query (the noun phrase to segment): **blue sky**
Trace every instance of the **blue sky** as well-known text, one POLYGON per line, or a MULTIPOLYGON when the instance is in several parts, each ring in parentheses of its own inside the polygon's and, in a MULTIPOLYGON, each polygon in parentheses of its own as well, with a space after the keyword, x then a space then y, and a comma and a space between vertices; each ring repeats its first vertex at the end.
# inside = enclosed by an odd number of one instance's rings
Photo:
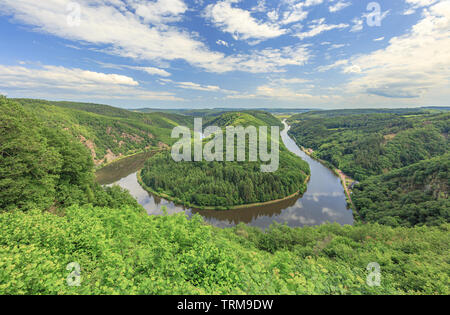
POLYGON ((448 106, 450 97, 450 0, 399 0, 393 1, 335 0, 225 0, 219 1, 189 0, 45 0, 1 0, 0 15, 0 93, 12 97, 24 97, 104 103, 129 108, 151 107, 166 108, 261 107, 280 108, 366 108, 432 106, 448 106))

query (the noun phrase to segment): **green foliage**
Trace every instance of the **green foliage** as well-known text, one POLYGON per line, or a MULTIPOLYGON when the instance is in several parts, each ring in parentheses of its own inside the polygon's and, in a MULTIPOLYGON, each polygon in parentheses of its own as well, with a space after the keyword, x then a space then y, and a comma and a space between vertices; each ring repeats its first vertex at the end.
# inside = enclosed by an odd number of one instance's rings
MULTIPOLYGON (((303 193, 306 189, 306 180, 310 172, 308 164, 298 157, 291 153, 280 142, 280 164, 278 170, 273 173, 263 173, 260 168, 261 162, 205 162, 175 162, 169 152, 160 153, 149 159, 141 172, 141 177, 144 184, 156 193, 166 196, 186 206, 194 206, 199 208, 212 207, 219 209, 225 209, 235 206, 264 202, 281 199, 299 192, 303 193)), ((208 124, 221 127, 232 126, 263 126, 278 125, 282 122, 268 113, 254 112, 247 112, 243 113, 229 112, 212 119, 208 124)), ((248 157, 249 139, 246 139, 246 148, 248 157)), ((235 153, 237 144, 235 141, 235 153)))
POLYGON ((138 206, 136 201, 127 193, 123 192, 118 188, 109 188, 105 190, 94 182, 93 162, 86 148, 68 132, 60 129, 52 128, 42 122, 16 102, 0 97, 0 211, 40 209, 62 208, 75 204, 91 204, 105 206, 118 206, 122 203, 134 206, 138 206))
POLYGON ((355 110, 344 110, 346 111, 314 112, 294 116, 289 120, 293 123, 290 133, 302 146, 315 150, 314 156, 330 163, 355 179, 362 180, 373 175, 378 175, 393 169, 403 167, 422 160, 441 155, 449 150, 448 132, 450 127, 450 114, 429 114, 422 112, 406 112, 402 114, 378 113, 354 115, 355 110))
MULTIPOLYGON (((410 228, 384 226, 372 223, 356 226, 323 225, 319 227, 293 228, 274 224, 267 232, 243 225, 228 229, 220 229, 207 225, 198 214, 189 219, 183 214, 168 216, 148 216, 129 193, 116 186, 103 188, 93 182, 93 162, 88 151, 77 139, 81 135, 99 144, 96 150, 105 149, 114 142, 109 137, 116 132, 147 132, 146 126, 167 135, 167 129, 186 120, 174 114, 137 114, 93 104, 65 103, 49 103, 44 101, 20 100, 25 106, 0 96, 0 294, 376 294, 449 294, 449 236, 448 212, 449 154, 425 161, 440 140, 435 131, 448 135, 448 115, 407 119, 410 126, 400 135, 404 121, 399 119, 399 132, 390 148, 385 144, 376 149, 400 158, 390 160, 393 167, 400 167, 406 163, 422 161, 364 181, 356 188, 354 198, 365 220, 381 222, 388 225, 436 225, 410 228), (371 287, 366 284, 367 264, 377 262, 381 267, 381 287, 371 287), (81 287, 70 287, 66 281, 71 271, 66 269, 71 261, 81 265, 81 287), (420 139, 419 147, 413 141, 414 137, 420 139), (422 129, 414 129, 419 123, 422 129)), ((281 146, 280 170, 272 174, 261 173, 257 163, 174 163, 167 153, 154 156, 142 174, 146 182, 155 179, 154 188, 161 187, 188 202, 225 205, 271 199, 305 188, 303 182, 309 172, 309 166, 281 146)), ((239 120, 263 125, 276 123, 270 115, 258 112, 241 114, 231 113, 214 122, 224 124, 239 120)), ((372 149, 371 144, 366 144, 360 152, 372 149)))
POLYGON ((448 153, 443 156, 420 162, 388 173, 384 175, 369 178, 356 187, 352 198, 363 220, 369 222, 377 222, 393 226, 435 225, 440 225, 446 222, 450 222, 450 202, 448 198, 448 188, 450 184, 450 154, 448 153))
POLYGON ((147 150, 157 148, 163 144, 172 144, 173 141, 170 136, 172 129, 180 124, 188 126, 192 126, 192 118, 176 114, 154 113, 149 114, 132 112, 127 110, 104 105, 67 102, 51 102, 42 100, 24 99, 16 99, 21 104, 46 124, 49 128, 68 131, 72 136, 89 148, 92 156, 98 165, 104 164, 122 155, 128 155, 147 150))
POLYGON ((377 113, 370 109, 368 113, 355 115, 358 111, 353 110, 314 112, 294 116, 290 121, 294 123, 291 133, 299 143, 306 147, 315 149, 314 156, 321 159, 342 170, 347 174, 363 182, 355 188, 352 199, 363 221, 379 223, 394 226, 439 225, 450 220, 450 204, 448 200, 449 160, 449 147, 448 134, 450 126, 450 115, 446 113, 431 114, 426 111, 403 110, 393 110, 389 113, 377 113))
POLYGON ((227 112, 215 117, 209 118, 206 125, 222 127, 231 126, 244 126, 242 127, 252 126, 256 127, 263 126, 277 126, 281 127, 282 125, 281 121, 274 116, 266 112, 256 111, 245 111, 241 112, 227 112))
POLYGON ((149 159, 141 173, 141 178, 146 185, 156 192, 172 197, 178 202, 188 206, 209 207, 222 207, 227 208, 232 206, 264 202, 280 199, 291 195, 299 191, 303 193, 306 189, 305 181, 309 170, 308 165, 300 159, 290 157, 287 152, 282 152, 280 158, 281 162, 278 171, 274 173, 263 173, 260 169, 260 163, 254 162, 175 162, 167 151, 156 155, 149 159))
POLYGON ((54 201, 52 197, 56 192, 56 184, 59 179, 58 174, 62 165, 62 161, 56 149, 49 146, 36 119, 24 111, 19 105, 4 98, 0 98, 0 117, 1 121, 0 128, 0 209, 9 210, 14 208, 27 209, 34 207, 50 207, 54 201))
POLYGON ((38 211, 2 213, 0 219, 0 294, 406 294, 448 294, 448 256, 442 255, 449 252, 449 224, 434 228, 394 229, 377 225, 351 226, 327 225, 314 228, 293 229, 283 226, 275 226, 265 233, 257 229, 244 226, 223 230, 206 225, 199 215, 189 219, 182 215, 156 217, 128 208, 119 209, 84 207, 70 207, 62 217, 38 211), (368 272, 365 267, 371 262, 379 262, 382 278, 381 287, 369 287, 366 283, 368 272), (66 267, 72 261, 81 265, 81 286, 71 288, 66 282, 70 272, 66 267))

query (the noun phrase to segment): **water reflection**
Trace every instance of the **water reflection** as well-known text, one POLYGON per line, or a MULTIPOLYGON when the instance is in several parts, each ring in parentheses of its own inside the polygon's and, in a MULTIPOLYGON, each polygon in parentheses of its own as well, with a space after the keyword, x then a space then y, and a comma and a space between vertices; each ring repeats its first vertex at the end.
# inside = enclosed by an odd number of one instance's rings
POLYGON ((162 215, 162 207, 166 207, 169 214, 184 212, 189 216, 197 213, 204 217, 207 222, 219 227, 231 227, 241 222, 264 229, 270 226, 273 222, 284 223, 292 227, 318 225, 328 222, 336 222, 342 224, 353 224, 353 213, 347 209, 345 194, 339 178, 330 170, 304 153, 287 134, 288 126, 281 134, 282 140, 289 150, 309 163, 311 170, 311 177, 307 191, 303 196, 299 196, 273 204, 236 210, 221 211, 189 209, 174 204, 174 203, 147 193, 139 184, 137 180, 137 171, 142 168, 145 161, 152 154, 144 154, 120 161, 109 166, 97 172, 97 180, 102 184, 116 184, 129 190, 138 201, 147 211, 149 215, 162 215))

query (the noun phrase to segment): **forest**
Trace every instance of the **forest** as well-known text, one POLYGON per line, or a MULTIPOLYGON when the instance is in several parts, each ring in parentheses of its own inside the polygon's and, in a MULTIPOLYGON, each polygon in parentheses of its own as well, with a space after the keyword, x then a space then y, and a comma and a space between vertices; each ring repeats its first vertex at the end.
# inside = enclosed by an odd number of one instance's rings
POLYGON ((94 181, 94 163, 86 147, 67 130, 52 128, 45 122, 38 119, 35 115, 16 102, 0 96, 0 115, 1 119, 0 134, 0 212, 17 210, 26 211, 35 209, 58 211, 75 204, 79 205, 90 204, 98 206, 118 206, 124 204, 138 206, 137 202, 128 193, 123 191, 118 187, 103 188, 94 181))
POLYGON ((389 113, 355 114, 355 110, 342 110, 344 111, 318 112, 312 112, 293 116, 288 120, 292 125, 290 133, 301 146, 315 150, 312 156, 326 161, 356 180, 362 180, 373 175, 379 175, 391 170, 410 165, 419 161, 441 155, 449 151, 448 133, 450 128, 450 113, 434 113, 411 111, 403 113, 389 113))
POLYGON ((292 134, 300 145, 314 150, 313 156, 324 161, 361 181, 353 190, 352 197, 357 213, 357 218, 365 222, 375 222, 392 226, 438 225, 450 222, 450 204, 448 200, 448 191, 450 175, 449 166, 449 145, 448 134, 450 126, 450 113, 434 110, 423 110, 388 110, 384 112, 366 113, 366 110, 349 110, 322 112, 312 112, 291 117, 290 121, 293 122, 292 134))
POLYGON ((14 99, 46 124, 50 128, 63 129, 82 142, 89 150, 91 155, 94 159, 95 165, 99 167, 120 157, 130 155, 148 150, 161 148, 173 143, 170 134, 173 128, 178 125, 191 126, 194 120, 190 117, 168 113, 138 113, 105 105, 68 102, 51 102, 43 100, 25 99, 14 99))
MULTIPOLYGON (((211 162, 175 162, 169 152, 158 154, 149 159, 140 174, 142 181, 148 189, 155 193, 168 198, 186 206, 200 208, 228 209, 232 207, 266 202, 281 199, 298 193, 302 194, 306 189, 306 182, 310 173, 309 165, 301 159, 290 152, 280 142, 280 164, 278 170, 273 173, 265 173, 260 170, 261 161, 255 162, 231 162, 227 161, 219 162, 215 161, 211 162)), ((282 122, 270 114, 259 112, 251 112, 237 113, 233 112, 223 114, 208 120, 208 124, 221 127, 232 126, 280 126, 282 122)), ((248 137, 245 144, 248 157, 248 137)), ((233 145, 237 146, 237 140, 233 145)))
POLYGON ((306 181, 309 171, 308 165, 300 159, 290 156, 288 152, 280 152, 280 159, 281 165, 276 173, 263 173, 260 169, 260 163, 256 162, 175 162, 168 151, 156 155, 149 159, 141 173, 142 182, 153 192, 169 198, 179 204, 197 208, 213 207, 215 209, 228 209, 235 206, 258 203, 281 199, 297 193, 303 193, 306 189, 306 181))
POLYGON ((359 214, 365 222, 376 222, 387 225, 396 226, 434 225, 438 226, 444 223, 450 222, 450 202, 448 198, 450 183, 450 152, 445 155, 416 163, 406 167, 395 170, 383 175, 371 177, 355 187, 353 199, 359 214))
MULTIPOLYGON (((43 101, 27 101, 28 105, 0 96, 0 280, 0 294, 445 294, 449 294, 449 224, 442 209, 448 209, 448 154, 421 161, 377 177, 370 177, 357 188, 362 194, 354 202, 365 204, 367 199, 375 200, 362 213, 365 222, 350 226, 327 224, 315 227, 295 228, 275 224, 267 231, 241 224, 233 228, 221 229, 206 224, 198 214, 189 219, 185 214, 149 216, 130 194, 117 187, 101 187, 93 181, 95 167, 91 154, 73 130, 89 130, 89 124, 79 125, 75 121, 84 115, 82 109, 47 104, 43 101), (429 206, 436 212, 428 225, 418 224, 423 214, 420 210, 402 206, 402 190, 413 191, 407 198, 410 205, 416 200, 444 203, 429 206), (382 273, 382 286, 367 286, 366 279, 371 275, 367 268, 369 262, 379 262, 382 273), (67 282, 71 270, 67 268, 74 261, 81 266, 81 286, 69 286, 67 282), (397 223, 377 213, 379 205, 385 206, 389 198, 393 198, 396 207, 389 214, 397 223), (380 181, 399 187, 397 191, 381 189, 380 181), (375 185, 381 194, 371 196, 375 185)), ((245 168, 233 167, 229 169, 225 165, 220 169, 224 175, 230 170, 241 176, 245 168)), ((115 113, 95 117, 107 126, 115 113)), ((437 125, 439 116, 426 118, 437 125)), ((280 181, 295 178, 280 176, 280 181)), ((297 167, 301 169, 306 165, 300 162, 297 167)))

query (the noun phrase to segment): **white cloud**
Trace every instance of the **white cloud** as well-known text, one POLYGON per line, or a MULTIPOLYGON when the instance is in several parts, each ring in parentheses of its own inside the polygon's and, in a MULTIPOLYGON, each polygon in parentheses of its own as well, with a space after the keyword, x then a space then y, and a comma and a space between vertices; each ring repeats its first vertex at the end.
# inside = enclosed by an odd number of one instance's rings
POLYGON ((227 96, 227 99, 271 99, 288 101, 292 101, 304 99, 310 99, 314 97, 310 94, 297 92, 285 87, 275 87, 267 85, 258 86, 254 94, 239 94, 231 95, 227 96))
POLYGON ((212 85, 204 85, 192 82, 178 82, 168 79, 160 79, 159 81, 163 83, 163 84, 168 83, 173 84, 180 88, 192 90, 202 91, 209 92, 219 92, 228 94, 232 94, 235 93, 234 91, 223 89, 218 86, 212 85))
POLYGON ((389 46, 384 49, 378 50, 372 53, 352 58, 350 62, 342 63, 341 66, 347 65, 342 71, 349 73, 359 73, 350 82, 345 89, 352 93, 363 93, 394 98, 413 98, 426 96, 432 90, 438 90, 439 95, 450 95, 450 1, 443 1, 423 10, 423 17, 417 24, 413 26, 410 32, 402 36, 392 38, 389 42, 389 46))
POLYGON ((303 39, 316 36, 324 32, 336 29, 343 29, 349 27, 349 25, 344 23, 338 24, 326 24, 324 18, 322 18, 317 20, 313 20, 309 26, 309 30, 305 32, 301 32, 295 35, 297 37, 302 40, 303 39))
POLYGON ((156 2, 137 0, 133 1, 128 1, 131 7, 135 10, 136 14, 142 18, 146 22, 157 24, 172 22, 182 20, 182 14, 186 12, 187 8, 186 4, 181 0, 157 0, 156 2))
POLYGON ((238 64, 241 69, 242 70, 255 73, 276 72, 284 72, 283 68, 287 66, 303 66, 311 57, 308 46, 304 45, 298 45, 293 47, 289 46, 278 49, 272 49, 256 50, 247 55, 238 55, 230 57, 233 64, 238 64))
MULTIPOLYGON (((357 17, 352 20, 353 25, 351 29, 350 28, 350 32, 358 32, 363 30, 364 28, 364 22, 367 22, 368 25, 369 23, 368 19, 370 19, 374 18, 373 13, 369 13, 365 12, 366 13, 363 13, 362 17, 357 17)), ((377 15, 377 20, 378 18, 380 23, 387 17, 390 12, 390 10, 388 10, 383 12, 379 12, 379 18, 377 15)))
POLYGON ((335 4, 330 6, 328 11, 332 13, 337 12, 351 5, 351 2, 339 1, 335 4))
POLYGON ((114 69, 119 70, 128 69, 145 72, 150 75, 156 75, 166 77, 171 76, 171 73, 167 72, 166 70, 154 67, 139 66, 135 66, 118 64, 106 63, 98 61, 94 61, 99 65, 104 68, 114 69))
POLYGON ((285 25, 293 24, 305 20, 309 15, 308 8, 310 7, 319 5, 323 3, 323 0, 308 0, 304 1, 296 0, 281 0, 281 7, 268 13, 268 17, 273 21, 278 20, 280 24, 285 25))
POLYGON ((258 21, 253 17, 251 16, 251 12, 235 7, 231 4, 238 2, 234 0, 227 0, 212 4, 207 6, 205 10, 205 17, 210 20, 213 24, 224 32, 232 34, 235 39, 241 39, 245 40, 252 39, 266 39, 278 37, 286 33, 286 30, 281 28, 276 24, 258 21))
POLYGON ((217 40, 216 43, 217 45, 222 46, 229 47, 229 46, 228 42, 227 42, 223 40, 217 40))
POLYGON ((332 64, 328 65, 324 65, 317 68, 317 71, 321 72, 325 72, 330 70, 333 69, 338 68, 344 65, 347 65, 349 61, 346 59, 341 59, 343 60, 338 60, 332 64))
POLYGON ((287 10, 283 12, 283 20, 280 22, 283 24, 290 24, 302 21, 307 18, 308 14, 308 13, 305 9, 306 3, 300 2, 298 3, 292 4, 290 8, 287 10))
MULTIPOLYGON (((151 5, 147 2, 132 0, 98 0, 94 2, 87 0, 77 0, 81 7, 81 20, 79 26, 69 26, 67 22, 67 5, 71 0, 48 0, 44 1, 26 0, 1 0, 0 13, 12 16, 15 21, 32 26, 34 31, 50 34, 69 40, 104 47, 101 51, 111 54, 133 59, 138 61, 149 60, 158 62, 165 61, 184 60, 190 64, 210 72, 221 73, 231 71, 246 71, 254 73, 272 71, 280 72, 285 65, 302 65, 310 58, 306 48, 288 47, 273 50, 255 51, 245 54, 226 55, 220 52, 212 51, 194 35, 168 24, 161 25, 157 23, 181 19, 180 15, 186 10, 181 1, 158 1, 155 5, 167 4, 167 8, 156 11, 151 15, 142 13, 144 9, 138 12, 132 8, 141 5, 151 5)), ((268 38, 285 32, 275 26, 250 19, 246 22, 241 30, 238 25, 230 24, 230 28, 238 27, 237 32, 242 31, 245 38, 255 36, 259 38, 268 38)), ((247 14, 245 12, 237 11, 237 21, 247 14)))
POLYGON ((332 44, 329 48, 328 50, 330 50, 342 48, 348 46, 348 44, 332 44))
POLYGON ((309 92, 311 85, 304 86, 311 81, 301 78, 277 78, 275 79, 271 79, 269 83, 257 87, 253 93, 236 93, 232 95, 227 96, 228 99, 272 99, 286 101, 296 101, 304 99, 312 100, 313 99, 317 99, 317 97, 310 94, 309 92))
POLYGON ((273 83, 282 84, 280 85, 287 84, 303 84, 309 82, 309 80, 301 78, 279 78, 281 79, 272 80, 273 83))
POLYGON ((405 0, 405 2, 409 5, 408 9, 404 12, 404 15, 408 15, 413 14, 417 11, 416 10, 420 8, 429 6, 439 1, 440 0, 405 0))
POLYGON ((364 20, 361 18, 354 18, 352 21, 353 25, 351 29, 350 28, 350 32, 357 32, 362 31, 364 27, 363 22, 364 24, 364 20))
POLYGON ((0 65, 0 87, 8 89, 12 91, 20 91, 22 95, 27 93, 34 98, 44 94, 40 91, 45 90, 47 97, 53 97, 59 95, 70 95, 78 99, 84 95, 91 98, 102 98, 111 99, 115 98, 142 99, 175 100, 181 100, 170 93, 160 92, 151 92, 138 87, 139 83, 130 77, 116 74, 108 74, 90 71, 74 68, 67 68, 59 66, 44 65, 39 67, 10 66, 0 65))
POLYGON ((151 75, 157 75, 161 76, 166 77, 170 76, 171 74, 165 70, 153 67, 141 67, 135 66, 137 67, 131 66, 126 66, 132 69, 142 71, 147 73, 151 75))

